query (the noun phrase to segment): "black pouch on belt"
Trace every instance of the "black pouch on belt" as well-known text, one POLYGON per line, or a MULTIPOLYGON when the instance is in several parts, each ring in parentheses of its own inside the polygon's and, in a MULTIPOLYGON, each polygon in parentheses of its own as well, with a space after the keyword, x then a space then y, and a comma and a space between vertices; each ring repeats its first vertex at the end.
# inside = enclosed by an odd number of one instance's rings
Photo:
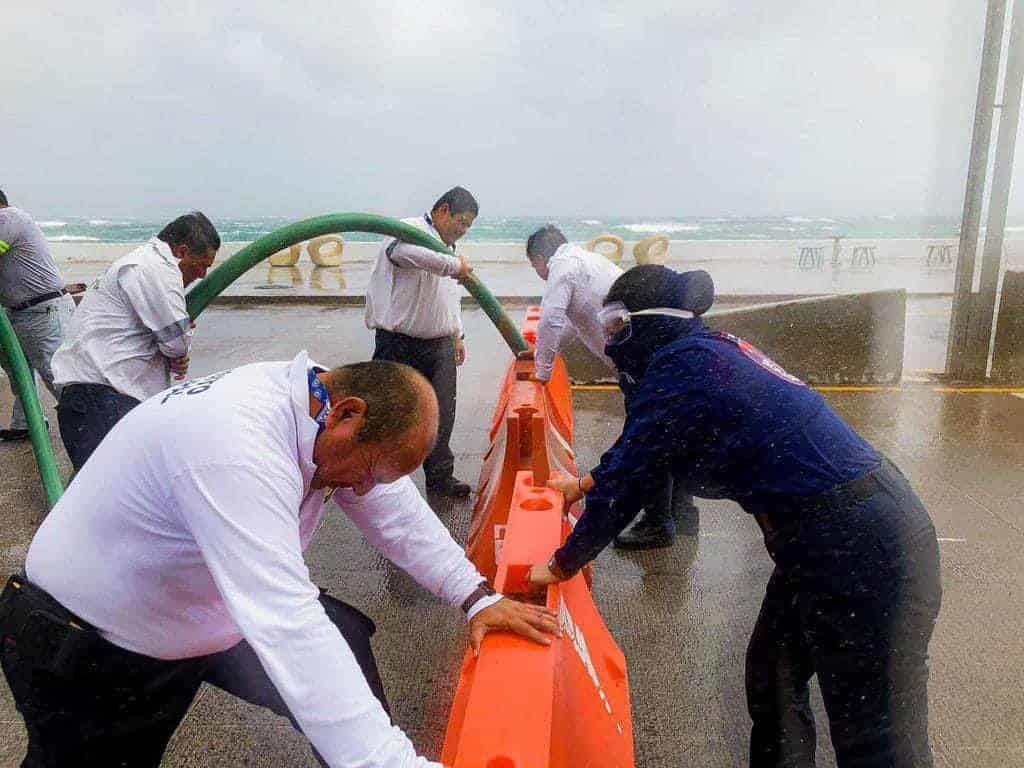
POLYGON ((23 662, 61 677, 71 677, 96 647, 101 638, 92 627, 76 617, 48 594, 17 574, 9 578, 0 597, 0 635, 4 648, 13 648, 23 662))

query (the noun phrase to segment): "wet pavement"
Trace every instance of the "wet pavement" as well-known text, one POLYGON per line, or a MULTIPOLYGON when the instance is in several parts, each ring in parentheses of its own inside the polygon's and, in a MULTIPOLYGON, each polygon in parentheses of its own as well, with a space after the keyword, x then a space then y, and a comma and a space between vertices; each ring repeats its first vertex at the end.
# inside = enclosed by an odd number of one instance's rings
MULTIPOLYGON (((832 405, 858 430, 900 465, 930 509, 941 539, 945 602, 932 645, 931 726, 937 765, 978 768, 1024 764, 1024 606, 1024 400, 1008 391, 942 391, 936 386, 909 385, 901 389, 825 393, 832 405)), ((745 764, 748 726, 743 689, 743 657, 771 566, 755 523, 730 502, 703 502, 700 536, 680 539, 672 549, 625 555, 609 549, 598 558, 594 590, 599 608, 629 661, 637 762, 642 768, 731 768, 745 764)), ((315 581, 370 615, 379 626, 374 645, 396 721, 427 756, 438 756, 466 636, 461 613, 434 600, 372 551, 341 512, 329 516, 307 554, 315 581)), ((372 344, 357 308, 282 306, 274 308, 212 308, 202 315, 194 349, 193 376, 256 360, 285 359, 304 347, 322 364, 335 364, 368 358, 372 344)), ((164 766, 312 766, 309 748, 285 721, 205 687, 169 748, 164 766)), ((454 442, 459 476, 475 481, 487 441, 487 427, 508 353, 480 310, 466 310, 469 360, 459 375, 459 407, 454 442)), ((29 445, 0 446, 0 574, 20 568, 30 537, 46 511, 29 445)), ((592 465, 616 436, 622 417, 621 399, 615 391, 580 391, 574 394, 577 424, 576 445, 582 467, 592 465)), ((24 751, 24 731, 5 685, 0 685, 0 768, 17 765, 24 751)), ((472 505, 467 502, 435 502, 435 510, 457 538, 464 541, 472 505)), ((820 766, 834 766, 821 700, 815 691, 814 705, 819 719, 820 766)), ((0 394, 0 413, 9 413, 10 397, 5 386, 0 394)), ((49 395, 43 398, 60 448, 49 395)), ((58 450, 66 477, 71 468, 58 450)))

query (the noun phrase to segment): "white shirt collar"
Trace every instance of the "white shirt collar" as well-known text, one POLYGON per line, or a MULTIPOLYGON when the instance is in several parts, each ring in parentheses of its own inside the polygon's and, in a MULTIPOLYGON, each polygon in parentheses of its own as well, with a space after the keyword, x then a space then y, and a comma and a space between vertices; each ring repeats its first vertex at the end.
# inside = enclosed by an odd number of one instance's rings
POLYGON ((148 242, 160 256, 164 262, 177 267, 177 260, 174 256, 169 245, 157 237, 151 237, 148 242))
MULTIPOLYGON (((423 219, 433 233, 439 241, 444 242, 442 237, 437 229, 429 212, 423 214, 423 219)), ((455 250, 455 246, 448 246, 453 251, 455 250)))
POLYGON ((549 259, 549 264, 556 261, 567 260, 571 257, 573 250, 575 246, 571 243, 566 243, 559 247, 549 259))

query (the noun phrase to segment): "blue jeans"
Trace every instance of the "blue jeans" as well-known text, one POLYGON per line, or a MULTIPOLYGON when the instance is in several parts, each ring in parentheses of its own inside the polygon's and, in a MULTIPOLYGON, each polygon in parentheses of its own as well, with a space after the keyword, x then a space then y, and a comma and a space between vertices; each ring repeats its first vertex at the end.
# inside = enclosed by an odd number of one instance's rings
MULTIPOLYGON (((60 397, 59 388, 55 386, 50 360, 64 340, 75 308, 74 302, 70 295, 64 295, 24 309, 15 311, 6 310, 11 323, 35 379, 37 373, 56 400, 60 397)), ((22 404, 15 391, 10 426, 11 430, 22 430, 28 428, 22 404)), ((7 371, 7 363, 0 354, 0 359, 7 371)), ((14 393, 13 380, 10 387, 14 393)))
POLYGON ((880 488, 866 498, 806 514, 797 513, 777 530, 765 532, 766 545, 776 564, 748 647, 746 677, 748 707, 752 722, 750 768, 812 768, 815 764, 815 725, 809 702, 808 682, 814 673, 818 676, 839 768, 930 768, 933 763, 928 739, 927 650, 942 599, 937 538, 926 509, 897 468, 885 461, 877 476, 880 488))
POLYGON ((63 387, 57 409, 58 419, 62 441, 76 471, 80 469, 105 437, 121 418, 141 402, 106 385, 73 383, 63 387))

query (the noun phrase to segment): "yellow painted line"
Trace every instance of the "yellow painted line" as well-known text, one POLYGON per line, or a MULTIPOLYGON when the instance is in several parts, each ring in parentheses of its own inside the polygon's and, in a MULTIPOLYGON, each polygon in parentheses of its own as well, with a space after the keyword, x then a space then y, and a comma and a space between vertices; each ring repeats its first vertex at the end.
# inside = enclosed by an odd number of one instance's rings
POLYGON ((1024 388, 1020 387, 1005 387, 993 386, 989 387, 981 386, 976 387, 934 387, 931 391, 950 393, 1006 393, 1011 394, 1024 393, 1024 388))
MULTIPOLYGON (((913 387, 913 389, 927 389, 934 392, 944 393, 995 394, 1011 394, 1024 399, 1024 387, 977 386, 973 387, 913 387)), ((817 391, 822 392, 900 392, 906 388, 898 386, 838 386, 824 385, 812 387, 817 391)), ((572 385, 571 390, 576 391, 619 391, 619 386, 608 384, 594 384, 592 385, 572 385)))
POLYGON ((825 392, 888 392, 901 391, 902 388, 897 386, 833 386, 826 385, 822 386, 817 386, 813 387, 816 391, 825 392))
MULTIPOLYGON (((826 392, 879 392, 900 391, 901 387, 885 386, 822 386, 813 388, 816 390, 826 392)), ((606 385, 597 384, 593 385, 572 385, 571 389, 574 391, 618 391, 619 387, 616 385, 606 385)))

